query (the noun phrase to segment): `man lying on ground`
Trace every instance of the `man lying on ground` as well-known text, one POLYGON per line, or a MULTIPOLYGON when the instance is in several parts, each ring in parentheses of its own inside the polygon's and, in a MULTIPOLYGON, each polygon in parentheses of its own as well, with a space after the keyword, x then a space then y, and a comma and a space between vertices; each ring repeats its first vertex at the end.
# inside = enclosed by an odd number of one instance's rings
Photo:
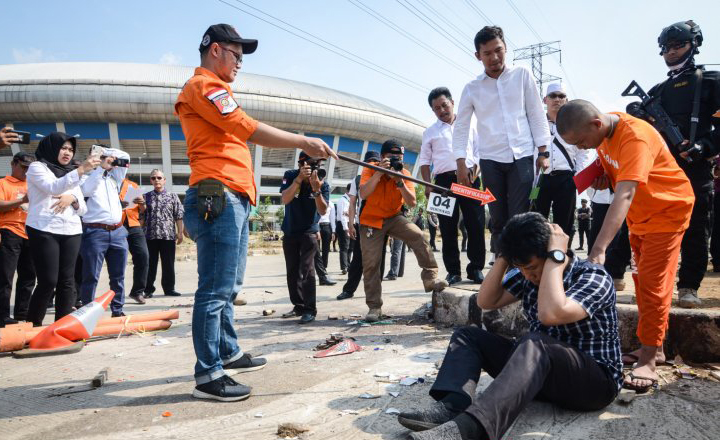
POLYGON ((426 408, 399 414, 399 423, 416 432, 409 437, 416 440, 431 439, 435 440, 500 439, 525 407, 535 398, 551 402, 568 409, 584 411, 600 410, 614 400, 622 384, 622 366, 613 280, 603 267, 577 259, 569 249, 568 237, 558 225, 550 224, 538 212, 515 215, 506 225, 498 241, 499 254, 477 295, 478 306, 487 310, 498 309, 520 300, 531 330, 515 342, 475 326, 461 327, 452 336, 446 356, 430 394, 437 401, 426 408), (482 369, 495 379, 484 391, 476 394, 476 389, 482 369))

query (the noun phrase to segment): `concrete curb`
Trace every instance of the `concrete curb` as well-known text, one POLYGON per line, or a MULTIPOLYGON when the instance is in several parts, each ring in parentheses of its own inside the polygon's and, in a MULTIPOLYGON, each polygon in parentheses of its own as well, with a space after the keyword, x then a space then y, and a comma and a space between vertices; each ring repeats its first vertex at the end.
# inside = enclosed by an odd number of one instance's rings
MULTIPOLYGON (((519 302, 499 310, 481 312, 475 302, 475 290, 466 289, 464 286, 447 288, 442 292, 436 292, 433 296, 433 308, 434 318, 438 323, 449 326, 484 325, 489 330, 508 337, 517 337, 528 331, 529 325, 524 316, 519 302)), ((669 327, 665 343, 665 350, 669 359, 679 354, 684 360, 695 363, 720 362, 720 310, 693 310, 672 308, 670 315, 669 327)), ((635 350, 640 345, 636 335, 638 316, 637 306, 628 304, 618 304, 619 331, 623 352, 635 350)))

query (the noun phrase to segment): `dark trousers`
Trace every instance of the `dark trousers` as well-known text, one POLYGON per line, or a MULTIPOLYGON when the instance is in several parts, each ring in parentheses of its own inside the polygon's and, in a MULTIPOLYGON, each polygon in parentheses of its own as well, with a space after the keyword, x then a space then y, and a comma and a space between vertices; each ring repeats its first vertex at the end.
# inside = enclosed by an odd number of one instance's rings
POLYGON ((327 269, 329 261, 329 257, 330 247, 332 239, 332 229, 330 223, 319 223, 320 230, 321 244, 321 256, 323 264, 323 267, 327 269))
POLYGON ((7 229, 1 229, 0 254, 0 326, 4 319, 10 317, 10 301, 13 281, 16 270, 18 275, 15 287, 15 295, 14 318, 18 320, 26 320, 30 300, 35 283, 35 272, 31 254, 29 240, 22 237, 7 229))
POLYGON ((342 223, 338 221, 336 224, 336 231, 335 233, 338 240, 339 248, 340 267, 343 271, 347 270, 349 264, 348 253, 349 239, 346 232, 343 228, 342 223))
POLYGON ((710 252, 712 259, 713 266, 717 266, 720 267, 720 192, 716 192, 714 195, 714 207, 712 216, 713 220, 712 232, 712 236, 710 248, 710 252))
MULTIPOLYGON (((484 208, 479 201, 463 197, 456 197, 456 205, 452 217, 439 215, 439 226, 442 237, 442 250, 443 262, 448 274, 461 275, 460 260, 460 252, 458 248, 458 223, 461 210, 468 239, 467 254, 470 261, 466 268, 468 274, 476 270, 482 270, 484 266, 486 249, 484 235, 485 214, 484 208)), ((456 173, 452 172, 436 175, 435 184, 448 188, 457 181, 456 173)), ((475 188, 479 188, 480 182, 478 178, 472 185, 475 188)))
POLYGON ((579 243, 579 247, 582 248, 584 247, 584 239, 587 238, 589 244, 590 220, 579 220, 578 223, 579 243))
POLYGON ((437 227, 430 225, 428 227, 430 237, 429 242, 430 245, 433 250, 436 250, 435 238, 436 236, 437 227))
POLYGON ((123 227, 110 231, 98 228, 84 227, 80 249, 83 263, 83 280, 80 292, 82 304, 87 304, 94 300, 101 270, 105 261, 107 262, 107 268, 111 289, 116 293, 110 305, 111 311, 116 314, 122 312, 125 300, 124 295, 124 281, 128 250, 127 235, 127 230, 123 227))
POLYGON ((391 249, 390 268, 387 274, 387 277, 401 277, 404 273, 404 265, 405 245, 403 241, 398 239, 394 238, 391 245, 391 249))
POLYGON ((294 307, 296 314, 302 314, 309 313, 313 315, 317 315, 316 304, 316 284, 314 264, 314 258, 317 251, 317 243, 316 236, 314 232, 288 235, 283 236, 283 248, 286 266, 287 281, 290 299, 294 307))
POLYGON ((603 223, 610 205, 611 204, 599 203, 591 202, 591 207, 593 215, 591 221, 590 231, 588 235, 588 251, 591 250, 598 235, 603 223))
MULTIPOLYGON (((533 156, 527 156, 508 163, 503 163, 490 160, 480 160, 480 166, 484 185, 492 192, 496 200, 488 205, 492 222, 491 231, 495 241, 507 222, 512 216, 529 211, 529 197, 533 182, 534 175, 533 156)), ((466 222, 466 228, 470 231, 470 227, 466 222)))
POLYGON ((49 298, 55 292, 55 317, 56 321, 72 312, 75 301, 74 276, 75 265, 82 239, 82 234, 70 235, 60 235, 42 231, 26 226, 34 266, 37 270, 37 285, 31 297, 27 316, 27 320, 38 326, 42 325, 46 312, 49 298))
POLYGON ((128 234, 127 239, 129 251, 132 257, 133 265, 133 284, 129 294, 132 296, 138 296, 144 293, 147 281, 149 265, 149 253, 146 240, 145 235, 141 227, 138 226, 134 227, 126 227, 128 234))
MULTIPOLYGON (((348 269, 348 279, 342 289, 343 292, 354 293, 357 289, 361 280, 363 272, 362 255, 359 236, 357 240, 353 240, 353 256, 348 269)), ((360 228, 358 224, 353 225, 359 233, 360 228)))
POLYGON ((147 293, 154 293, 156 289, 154 285, 157 273, 158 260, 161 260, 162 268, 161 286, 162 286, 164 293, 169 293, 175 290, 175 272, 174 268, 176 244, 175 240, 164 240, 155 239, 151 240, 147 240, 147 246, 149 254, 149 264, 146 287, 147 293))
POLYGON ((535 398, 548 401, 564 408, 577 411, 592 411, 601 409, 611 403, 617 395, 618 385, 609 372, 602 367, 589 355, 544 333, 537 332, 525 334, 516 343, 474 326, 457 329, 451 338, 446 355, 430 394, 435 400, 440 400, 453 393, 467 404, 467 408, 455 408, 467 412, 480 422, 493 440, 499 440, 526 406, 535 398), (482 369, 495 379, 483 392, 476 395, 476 388, 482 369))
POLYGON ((552 222, 559 225, 566 234, 570 235, 573 222, 573 211, 575 207, 577 190, 573 178, 574 173, 571 171, 558 171, 541 176, 540 190, 535 203, 536 211, 548 219, 552 208, 552 222))
POLYGON ((699 289, 707 269, 713 195, 712 191, 695 192, 695 200, 688 229, 686 230, 681 243, 681 261, 678 276, 677 288, 699 289))
POLYGON ((631 261, 632 252, 630 247, 628 226, 624 221, 620 230, 614 239, 612 245, 608 247, 606 254, 606 258, 604 266, 610 275, 615 279, 622 279, 627 268, 631 261))
POLYGON ((322 254, 319 250, 322 244, 321 240, 318 244, 318 250, 314 256, 314 265, 315 269, 318 279, 322 281, 327 278, 328 274, 327 269, 323 260, 322 254))

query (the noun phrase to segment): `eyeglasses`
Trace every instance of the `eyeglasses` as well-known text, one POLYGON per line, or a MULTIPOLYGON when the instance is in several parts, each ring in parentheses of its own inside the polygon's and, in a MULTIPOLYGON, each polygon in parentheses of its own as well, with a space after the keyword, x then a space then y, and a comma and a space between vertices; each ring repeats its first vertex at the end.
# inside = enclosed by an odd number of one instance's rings
POLYGON ((151 176, 150 178, 151 182, 153 180, 161 180, 164 178, 160 176, 151 176))
POLYGON ((565 99, 567 96, 564 94, 563 94, 552 93, 548 95, 548 98, 553 99, 565 99))
POLYGON ((220 48, 229 52, 234 56, 236 65, 240 65, 243 63, 243 59, 242 54, 239 53, 220 45, 219 46, 220 48))

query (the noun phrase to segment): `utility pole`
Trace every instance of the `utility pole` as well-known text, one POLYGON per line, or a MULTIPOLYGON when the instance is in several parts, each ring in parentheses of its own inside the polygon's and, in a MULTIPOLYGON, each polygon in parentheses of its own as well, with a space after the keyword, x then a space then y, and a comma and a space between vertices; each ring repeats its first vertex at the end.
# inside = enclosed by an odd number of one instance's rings
POLYGON ((540 90, 540 95, 543 96, 543 84, 552 81, 563 80, 559 77, 544 73, 542 67, 542 57, 560 52, 560 58, 561 56, 560 41, 554 41, 550 42, 544 42, 520 48, 514 50, 514 61, 531 59, 531 66, 533 74, 540 90))

